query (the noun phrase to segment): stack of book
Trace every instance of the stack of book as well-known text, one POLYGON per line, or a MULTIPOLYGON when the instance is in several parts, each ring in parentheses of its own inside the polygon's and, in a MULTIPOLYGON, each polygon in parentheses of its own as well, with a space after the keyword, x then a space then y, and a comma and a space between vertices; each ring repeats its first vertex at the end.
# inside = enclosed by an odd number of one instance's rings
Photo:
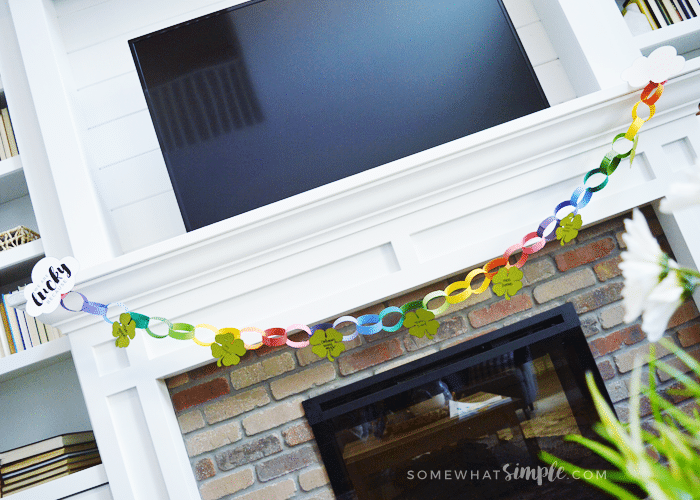
POLYGON ((0 302, 0 316, 2 321, 0 323, 0 357, 7 356, 56 339, 64 335, 58 329, 46 324, 27 314, 26 311, 8 305, 7 301, 8 295, 2 295, 0 302))
POLYGON ((53 480, 101 463, 100 457, 92 430, 67 434, 55 437, 5 452, 0 454, 0 496, 4 497, 53 480))
POLYGON ((18 151, 14 133, 10 119, 7 103, 4 94, 0 94, 0 160, 6 159, 12 156, 18 155, 18 151))
POLYGON ((646 17, 652 29, 657 29, 697 17, 700 12, 700 0, 626 0, 623 6, 623 15, 625 14, 625 10, 630 8, 632 5, 636 5, 641 13, 646 17))

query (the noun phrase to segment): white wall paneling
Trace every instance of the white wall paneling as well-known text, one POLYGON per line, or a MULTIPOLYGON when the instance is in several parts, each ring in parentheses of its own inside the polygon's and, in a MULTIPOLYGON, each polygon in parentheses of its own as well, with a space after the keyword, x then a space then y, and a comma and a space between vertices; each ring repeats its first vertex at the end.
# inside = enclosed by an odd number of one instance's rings
POLYGON ((37 116, 43 144, 50 159, 51 178, 58 194, 58 200, 71 244, 73 255, 87 265, 106 260, 117 254, 117 243, 108 221, 104 216, 104 209, 98 198, 85 164, 83 151, 75 125, 74 116, 66 87, 72 81, 63 63, 66 54, 61 51, 62 43, 55 35, 55 17, 52 4, 41 0, 23 1, 9 0, 14 25, 37 116))
MULTIPOLYGON (((67 67, 62 70, 70 73, 75 87, 68 90, 73 101, 87 166, 94 180, 123 252, 129 252, 185 233, 183 225, 128 45, 128 40, 237 3, 202 0, 195 2, 143 2, 131 1, 111 1, 79 2, 79 8, 71 1, 55 2, 58 29, 66 52, 67 67)), ((575 97, 572 88, 531 2, 520 0, 506 4, 550 103, 555 105, 575 97)))

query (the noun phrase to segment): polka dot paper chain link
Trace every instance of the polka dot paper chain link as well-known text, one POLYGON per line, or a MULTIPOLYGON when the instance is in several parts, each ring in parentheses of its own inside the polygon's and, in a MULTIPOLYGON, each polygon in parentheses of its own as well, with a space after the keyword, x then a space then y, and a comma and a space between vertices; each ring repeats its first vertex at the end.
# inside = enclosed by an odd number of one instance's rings
POLYGON ((99 316, 112 325, 117 347, 127 347, 135 335, 135 330, 143 330, 153 338, 160 339, 168 337, 180 340, 190 340, 198 345, 210 348, 219 365, 231 366, 238 363, 245 352, 265 346, 274 347, 286 345, 298 349, 312 345, 313 353, 332 360, 344 350, 343 342, 351 341, 359 335, 370 336, 383 332, 395 332, 405 324, 412 335, 433 337, 438 325, 435 317, 449 308, 487 290, 493 282, 493 292, 508 299, 522 287, 520 269, 532 255, 541 250, 547 243, 556 239, 563 245, 576 237, 582 225, 580 210, 588 205, 594 194, 602 190, 623 159, 629 158, 633 162, 640 128, 655 115, 655 105, 663 91, 663 83, 650 82, 642 91, 640 99, 632 109, 632 123, 626 133, 615 135, 610 149, 598 167, 586 173, 583 179, 583 185, 575 189, 570 198, 557 204, 552 215, 544 219, 534 231, 527 234, 517 243, 507 248, 503 255, 468 273, 464 279, 450 284, 443 290, 431 291, 421 300, 410 302, 399 307, 391 306, 384 309, 378 314, 368 314, 357 317, 343 316, 330 323, 322 323, 312 327, 302 324, 291 324, 285 328, 277 327, 264 330, 256 327, 236 328, 217 328, 209 324, 173 323, 162 317, 150 316, 131 311, 122 303, 103 304, 90 301, 81 293, 72 291, 62 296, 61 304, 64 309, 74 312, 84 312, 99 316), (83 299, 80 309, 69 309, 64 302, 65 296, 75 292, 83 299), (110 306, 121 307, 125 312, 121 314, 118 322, 112 322, 106 317, 110 306), (214 334, 214 342, 207 342, 197 337, 197 330, 208 330, 214 334), (623 138, 632 143, 626 153, 619 153, 614 146, 623 138), (649 116, 645 119, 638 117, 637 110, 642 103, 649 107, 649 116), (160 336, 151 330, 159 323, 167 327, 167 333, 160 336), (351 334, 342 335, 337 329, 347 325, 354 329, 351 334), (288 337, 305 332, 305 340, 293 341, 288 337), (511 265, 510 258, 518 252, 522 252, 517 261, 511 265), (249 344, 243 340, 244 335, 257 341, 249 344), (472 288, 473 281, 483 280, 476 288, 472 288), (430 308, 429 304, 439 300, 439 306, 430 308), (588 180, 597 180, 597 185, 587 185, 588 180))

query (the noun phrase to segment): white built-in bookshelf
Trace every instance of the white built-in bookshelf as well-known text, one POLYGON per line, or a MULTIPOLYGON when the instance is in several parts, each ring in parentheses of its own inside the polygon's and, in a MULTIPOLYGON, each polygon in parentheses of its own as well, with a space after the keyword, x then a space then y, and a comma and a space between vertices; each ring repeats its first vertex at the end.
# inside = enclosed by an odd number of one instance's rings
MULTIPOLYGON (((0 0, 0 74, 21 155, 0 163, 0 230, 24 224, 42 234, 40 240, 0 254, 0 278, 11 277, 11 284, 27 280, 32 263, 42 256, 74 256, 82 263, 81 282, 93 301, 130 301, 131 307, 148 309, 171 318, 206 311, 204 320, 226 322, 239 296, 251 299, 235 319, 241 323, 286 321, 288 317, 317 320, 378 300, 488 259, 511 244, 524 227, 510 228, 466 249, 448 248, 437 258, 432 252, 443 231, 463 230, 471 215, 458 200, 483 196, 498 200, 482 184, 487 173, 507 181, 513 171, 524 177, 512 199, 519 196, 539 212, 539 199, 550 204, 548 190, 534 191, 528 172, 554 164, 545 179, 553 186, 569 185, 561 171, 571 169, 580 178, 580 157, 598 158, 611 129, 623 126, 634 94, 618 76, 636 58, 668 43, 688 58, 684 75, 669 83, 663 107, 675 110, 656 119, 658 124, 680 123, 674 130, 687 129, 688 102, 700 102, 700 18, 634 37, 628 31, 616 0, 503 0, 552 107, 540 113, 417 156, 186 235, 126 40, 227 7, 237 1, 107 0, 0 0), (405 189, 403 172, 416 171, 415 183, 428 168, 442 168, 442 159, 463 157, 467 158, 453 184, 437 188, 430 204, 422 197, 393 218, 413 223, 414 233, 388 218, 397 205, 373 207, 373 213, 361 213, 356 202, 349 211, 340 204, 346 192, 372 193, 373 186, 394 178, 396 189, 405 189), (277 286, 269 299, 283 301, 312 280, 321 265, 331 266, 345 258, 359 259, 388 278, 366 290, 354 289, 329 297, 309 293, 305 303, 292 302, 274 315, 252 303, 262 285, 277 286), (295 265, 293 272, 264 271, 285 258, 295 265), (396 264, 379 263, 386 247, 396 250, 396 264), (489 164, 473 155, 482 148, 490 151, 489 164), (511 156, 506 140, 518 145, 521 157, 511 156), (286 230, 303 216, 309 227, 286 230), (203 293, 218 294, 218 310, 203 293), (454 202, 457 207, 450 211, 437 208, 454 202), (596 127, 606 131, 605 138, 595 136, 596 127)), ((77 498, 126 500, 130 498, 193 500, 200 498, 184 452, 175 418, 164 393, 162 378, 207 361, 207 352, 184 350, 178 342, 137 340, 127 353, 114 350, 108 327, 100 318, 60 313, 52 317, 69 336, 0 360, 0 404, 0 427, 0 450, 72 430, 74 418, 64 416, 66 407, 78 407, 78 422, 93 427, 105 465, 69 476, 17 499, 54 500, 112 481, 77 498), (51 425, 10 425, 31 413, 44 389, 42 379, 60 373, 53 387, 71 397, 43 399, 52 415, 51 425), (116 432, 112 413, 121 411, 134 438, 116 432), (135 459, 139 467, 124 464, 135 459), (149 475, 134 479, 143 470, 149 475)), ((661 197, 667 179, 651 166, 633 179, 636 185, 589 212, 591 222, 661 197)), ((686 220, 673 220, 690 259, 700 260, 700 244, 691 243, 686 220)), ((650 132, 646 144, 656 144, 640 154, 642 166, 652 161, 665 146, 683 138, 655 139, 650 132)), ((486 202, 480 218, 506 219, 508 210, 486 202)))

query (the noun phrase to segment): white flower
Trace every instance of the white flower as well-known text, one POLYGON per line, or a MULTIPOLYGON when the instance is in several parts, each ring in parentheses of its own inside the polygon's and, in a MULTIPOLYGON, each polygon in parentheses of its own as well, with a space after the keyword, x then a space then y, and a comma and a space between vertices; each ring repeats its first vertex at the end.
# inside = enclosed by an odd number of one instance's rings
POLYGON ((628 250, 622 253, 622 261, 619 266, 624 278, 624 286, 622 293, 625 312, 624 322, 630 323, 640 316, 644 310, 646 299, 659 282, 659 278, 663 270, 663 260, 665 255, 658 243, 651 233, 644 217, 637 208, 633 212, 633 219, 625 220, 626 233, 622 235, 628 250))
POLYGON ((671 184, 668 195, 661 201, 660 208, 662 212, 669 213, 686 208, 690 206, 700 204, 700 169, 690 171, 689 169, 686 173, 687 178, 685 182, 675 183, 671 184))
POLYGON ((671 270, 667 276, 654 288, 647 298, 643 314, 642 330, 647 334, 648 338, 651 342, 656 342, 661 338, 671 317, 675 311, 682 303, 682 297, 684 290, 678 274, 676 270, 671 270))
POLYGON ((632 220, 625 220, 626 233, 622 237, 627 246, 627 251, 622 253, 622 261, 619 266, 624 277, 623 304, 625 311, 624 321, 628 323, 634 321, 637 317, 642 316, 642 329, 647 335, 650 341, 655 342, 661 338, 672 315, 682 302, 686 291, 686 281, 693 279, 687 269, 679 269, 678 265, 664 253, 651 233, 644 217, 639 210, 635 208, 632 220))
POLYGON ((642 87, 648 84, 650 81, 656 83, 663 83, 671 77, 681 72, 684 66, 685 60, 682 56, 678 56, 675 48, 671 46, 666 46, 655 49, 648 58, 643 56, 635 60, 632 66, 623 71, 621 75, 621 79, 628 82, 632 87, 642 87))

